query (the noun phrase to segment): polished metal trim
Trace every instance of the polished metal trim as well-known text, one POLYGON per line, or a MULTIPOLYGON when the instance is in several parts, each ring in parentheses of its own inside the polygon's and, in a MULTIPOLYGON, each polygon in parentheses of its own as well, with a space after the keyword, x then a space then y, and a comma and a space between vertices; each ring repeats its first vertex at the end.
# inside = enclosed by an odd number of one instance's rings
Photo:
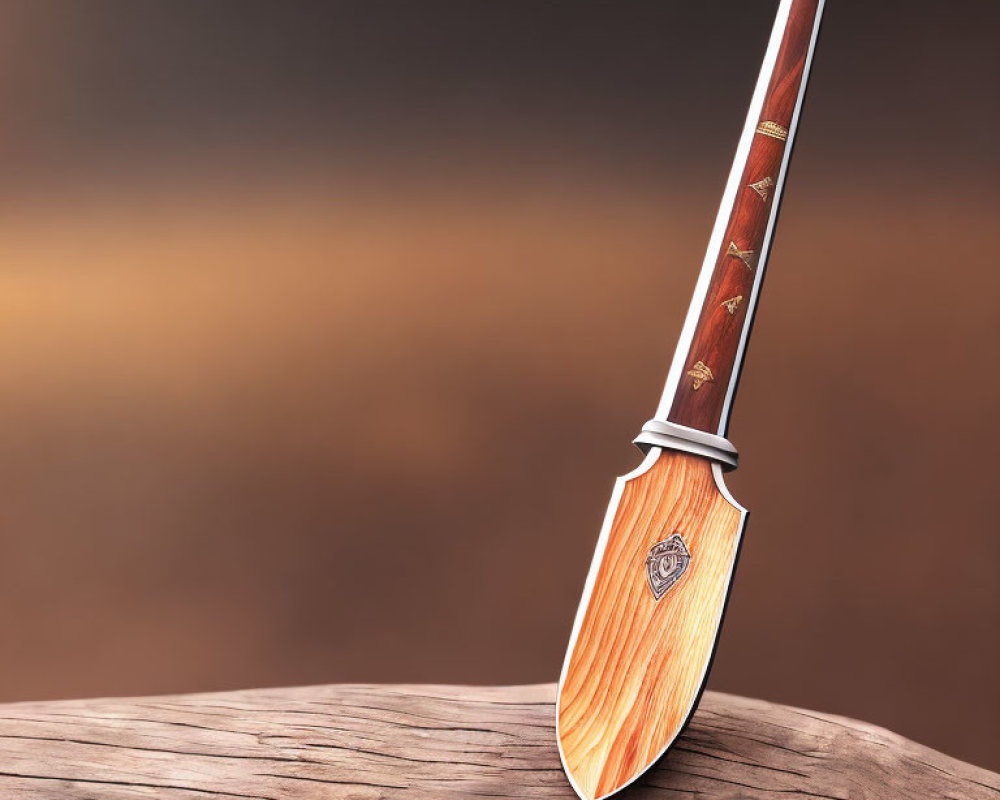
POLYGON ((657 419, 652 419, 644 425, 641 432, 633 441, 643 452, 648 452, 650 448, 655 447, 686 452, 708 458, 712 461, 721 465, 724 470, 730 471, 736 468, 738 461, 738 451, 726 438, 674 423, 657 419))

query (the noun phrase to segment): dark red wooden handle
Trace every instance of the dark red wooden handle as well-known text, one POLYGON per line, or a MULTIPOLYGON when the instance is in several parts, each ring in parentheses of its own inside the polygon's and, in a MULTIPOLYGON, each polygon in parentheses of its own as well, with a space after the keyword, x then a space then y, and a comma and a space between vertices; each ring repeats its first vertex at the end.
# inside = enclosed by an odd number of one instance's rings
POLYGON ((730 388, 744 331, 749 329, 754 304, 750 301, 757 271, 762 269, 766 255, 762 253, 773 205, 777 200, 781 168, 804 75, 819 7, 819 0, 793 0, 749 154, 708 289, 685 362, 685 374, 678 383, 668 417, 670 421, 712 433, 725 428, 726 398, 730 388))

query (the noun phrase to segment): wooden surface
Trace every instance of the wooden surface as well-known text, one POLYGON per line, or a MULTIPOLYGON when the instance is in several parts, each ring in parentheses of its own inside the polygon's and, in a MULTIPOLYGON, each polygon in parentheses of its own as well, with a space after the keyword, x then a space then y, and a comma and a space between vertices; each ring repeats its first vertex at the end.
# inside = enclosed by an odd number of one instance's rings
MULTIPOLYGON (((165 697, 0 705, 0 796, 5 800, 121 800, 135 798, 171 800, 325 800, 462 799, 481 797, 569 800, 575 796, 561 769, 554 741, 554 685, 501 688, 418 686, 332 686, 165 697)), ((997 800, 1000 775, 963 763, 876 727, 851 720, 708 691, 685 734, 668 756, 622 796, 623 800, 830 798, 997 800)))
POLYGON ((737 552, 744 511, 733 505, 719 489, 711 462, 697 456, 653 450, 641 468, 620 481, 608 513, 611 523, 598 546, 596 579, 583 600, 585 612, 575 628, 569 656, 559 688, 558 734, 566 769, 583 798, 601 797, 630 782, 658 758, 679 732, 698 697, 715 645, 737 552), (651 547, 677 534, 683 539, 691 558, 679 580, 658 599, 651 590, 646 565, 651 547))
MULTIPOLYGON (((701 382, 686 374, 678 383, 669 415, 670 421, 713 433, 718 432, 726 398, 744 329, 750 325, 751 297, 758 268, 763 269, 761 256, 768 223, 780 184, 780 169, 788 142, 758 131, 754 136, 742 176, 684 367, 685 372, 694 369, 699 362, 710 369, 712 378, 701 382), (753 253, 742 258, 731 250, 731 243, 738 252, 753 253)), ((803 79, 806 60, 818 11, 818 0, 793 0, 758 125, 776 124, 786 131, 791 127, 793 114, 803 79)))

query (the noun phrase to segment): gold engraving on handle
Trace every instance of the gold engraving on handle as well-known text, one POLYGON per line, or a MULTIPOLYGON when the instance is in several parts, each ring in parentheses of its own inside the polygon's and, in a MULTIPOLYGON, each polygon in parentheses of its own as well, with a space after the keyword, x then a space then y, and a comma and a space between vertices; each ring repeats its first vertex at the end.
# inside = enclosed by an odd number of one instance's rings
POLYGON ((738 258, 752 271, 756 268, 757 256, 755 250, 741 250, 732 240, 729 244, 726 254, 728 256, 733 256, 738 258))
POLYGON ((761 180, 754 183, 749 184, 749 188, 755 191, 762 199, 765 203, 769 199, 771 190, 775 186, 773 179, 769 176, 761 180))
POLYGON ((720 305, 726 309, 730 315, 734 315, 743 297, 742 295, 738 295, 722 302, 720 305))
POLYGON ((756 132, 782 141, 787 141, 788 135, 788 129, 776 122, 772 121, 762 121, 756 129, 756 132))
POLYGON ((700 360, 687 372, 687 375, 693 378, 692 389, 697 391, 705 382, 714 381, 714 376, 710 368, 700 360))

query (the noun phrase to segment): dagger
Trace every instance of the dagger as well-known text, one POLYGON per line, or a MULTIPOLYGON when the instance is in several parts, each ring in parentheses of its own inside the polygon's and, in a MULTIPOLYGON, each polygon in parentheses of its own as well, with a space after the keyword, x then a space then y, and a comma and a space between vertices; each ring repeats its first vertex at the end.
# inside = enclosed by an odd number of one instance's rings
POLYGON ((634 441, 647 454, 637 470, 617 478, 573 628, 557 694, 557 738, 563 767, 572 786, 583 800, 607 797, 636 780, 669 749, 694 712, 711 663, 748 512, 728 493, 722 473, 737 466, 737 451, 726 437, 729 418, 771 244, 825 0, 781 0, 766 53, 705 257, 657 412, 634 441))

